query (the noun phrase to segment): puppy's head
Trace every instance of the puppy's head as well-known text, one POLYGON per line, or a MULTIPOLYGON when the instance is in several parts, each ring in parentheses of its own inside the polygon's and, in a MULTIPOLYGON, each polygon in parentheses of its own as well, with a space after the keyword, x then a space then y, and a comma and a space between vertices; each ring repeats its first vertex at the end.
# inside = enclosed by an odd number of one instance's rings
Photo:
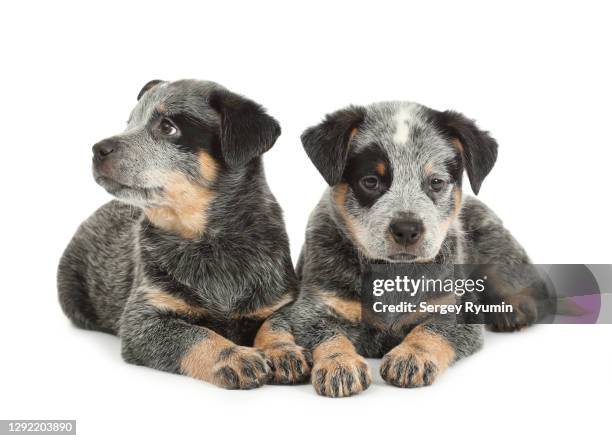
POLYGON ((440 112, 410 102, 387 102, 364 107, 352 106, 328 115, 322 123, 306 130, 301 137, 306 152, 332 189, 335 212, 360 251, 370 258, 394 262, 431 261, 440 251, 448 231, 460 209, 462 173, 466 170, 474 193, 478 193, 482 182, 494 165, 497 155, 497 143, 485 132, 478 129, 474 122, 453 111, 440 112))
POLYGON ((96 181, 117 198, 139 206, 164 205, 168 198, 163 195, 178 193, 171 188, 190 186, 210 186, 221 172, 242 168, 272 147, 280 132, 280 127, 275 119, 268 115, 261 106, 212 82, 189 80, 170 82, 154 80, 146 84, 138 95, 138 101, 129 118, 126 129, 121 133, 98 142, 93 147, 93 171, 96 181))

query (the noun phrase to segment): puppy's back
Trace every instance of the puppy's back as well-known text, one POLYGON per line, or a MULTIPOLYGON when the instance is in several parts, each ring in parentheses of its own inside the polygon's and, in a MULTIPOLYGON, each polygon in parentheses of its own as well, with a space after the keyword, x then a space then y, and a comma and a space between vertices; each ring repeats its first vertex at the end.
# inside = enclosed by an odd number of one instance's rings
POLYGON ((57 278, 59 299, 64 312, 72 321, 78 327, 117 334, 121 313, 134 279, 135 258, 134 253, 135 225, 141 218, 142 210, 113 199, 101 207, 84 222, 80 226, 65 251, 60 261, 57 278))

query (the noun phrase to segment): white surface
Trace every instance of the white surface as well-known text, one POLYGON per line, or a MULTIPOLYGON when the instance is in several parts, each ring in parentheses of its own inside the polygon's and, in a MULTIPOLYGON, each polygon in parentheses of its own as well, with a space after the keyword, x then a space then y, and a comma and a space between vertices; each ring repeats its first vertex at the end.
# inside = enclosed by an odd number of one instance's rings
POLYGON ((500 215, 538 263, 611 263, 610 195, 612 72, 608 46, 612 38, 605 2, 543 3, 453 2, 412 5, 379 1, 296 5, 292 2, 194 3, 167 2, 121 3, 51 2, 6 4, 0 20, 3 67, 1 74, 2 155, 0 177, 2 193, 2 291, 0 297, 0 418, 77 418, 80 439, 112 439, 121 433, 149 439, 164 437, 299 439, 312 435, 441 439, 459 434, 462 438, 529 439, 539 436, 588 439, 609 437, 605 412, 609 408, 612 326, 546 326, 515 335, 487 335, 486 349, 448 371, 433 388, 401 390, 377 382, 361 396, 339 400, 319 398, 310 387, 271 387, 246 392, 224 391, 190 379, 123 364, 117 338, 73 329, 62 315, 56 302, 55 275, 57 260, 78 224, 109 198, 90 176, 90 147, 95 141, 121 130, 141 87, 152 78, 173 79, 189 77, 215 80, 264 104, 282 122, 283 134, 265 160, 269 184, 284 209, 294 257, 299 253, 307 217, 325 186, 300 147, 300 132, 340 106, 390 99, 411 99, 438 109, 453 108, 476 120, 500 142, 499 163, 484 183, 480 197, 500 215))

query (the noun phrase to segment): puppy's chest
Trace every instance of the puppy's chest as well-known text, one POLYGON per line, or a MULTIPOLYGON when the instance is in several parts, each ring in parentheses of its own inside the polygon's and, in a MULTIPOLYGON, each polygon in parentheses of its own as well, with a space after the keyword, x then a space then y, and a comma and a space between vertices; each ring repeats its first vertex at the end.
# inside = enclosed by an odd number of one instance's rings
POLYGON ((282 291, 279 286, 264 286, 256 280, 246 277, 240 279, 228 274, 224 278, 224 273, 208 274, 203 273, 193 280, 175 277, 170 274, 158 272, 155 278, 148 278, 147 284, 175 299, 186 304, 192 309, 193 315, 199 315, 218 318, 236 319, 245 316, 266 316, 267 309, 272 307, 283 299, 282 291))
POLYGON ((162 283, 158 280, 144 291, 143 300, 151 307, 162 313, 196 325, 205 327, 224 336, 237 344, 246 345, 252 345, 256 333, 263 322, 277 309, 290 301, 281 295, 267 297, 259 296, 248 296, 246 291, 237 285, 232 286, 218 287, 216 291, 212 291, 209 286, 205 289, 190 288, 178 283, 162 283))
POLYGON ((146 291, 152 291, 158 305, 166 309, 171 309, 191 319, 210 321, 221 324, 243 320, 249 322, 265 320, 274 310, 291 300, 291 282, 280 269, 276 271, 278 277, 270 277, 270 272, 264 273, 246 262, 211 257, 200 254, 195 258, 181 260, 180 264, 171 266, 161 265, 158 260, 144 259, 142 263, 144 280, 143 285, 148 287, 146 291))

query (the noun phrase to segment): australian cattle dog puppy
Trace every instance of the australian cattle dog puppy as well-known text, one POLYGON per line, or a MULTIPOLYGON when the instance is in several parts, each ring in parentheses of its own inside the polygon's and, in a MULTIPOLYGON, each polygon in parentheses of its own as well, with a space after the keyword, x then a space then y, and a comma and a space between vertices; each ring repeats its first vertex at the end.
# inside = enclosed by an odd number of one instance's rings
POLYGON ((170 82, 155 80, 144 85, 124 131, 93 145, 93 174, 96 182, 117 199, 103 206, 81 225, 60 260, 58 275, 59 300, 65 313, 77 327, 111 333, 120 336, 123 357, 127 362, 187 375, 227 388, 253 389, 267 382, 288 383, 303 381, 309 375, 309 354, 286 336, 277 339, 264 323, 272 313, 292 301, 298 292, 280 207, 266 184, 261 155, 272 147, 280 133, 280 126, 260 105, 213 82, 189 80, 170 82))
MULTIPOLYGON (((329 186, 311 215, 297 271, 301 286, 299 300, 263 325, 287 340, 292 334, 297 344, 312 350, 313 362, 311 381, 319 395, 338 397, 355 394, 370 386, 371 374, 364 357, 382 358, 380 374, 386 382, 401 387, 428 386, 454 362, 475 352, 482 344, 482 324, 447 324, 424 321, 400 326, 376 327, 363 322, 360 296, 363 275, 369 265, 382 263, 499 264, 516 265, 529 264, 529 259, 523 249, 503 226, 499 218, 481 202, 462 193, 462 175, 466 172, 475 195, 496 161, 498 145, 488 133, 479 129, 473 121, 454 111, 436 111, 412 102, 386 102, 366 106, 351 106, 328 115, 322 123, 306 130, 301 137, 306 152, 329 186)), ((530 292, 522 296, 514 313, 494 316, 488 322, 494 330, 513 330, 533 323, 538 315, 536 293, 530 292)), ((497 274, 497 291, 488 293, 489 301, 496 302, 504 297, 505 274, 497 274)), ((517 302, 518 297, 505 300, 517 302)))

